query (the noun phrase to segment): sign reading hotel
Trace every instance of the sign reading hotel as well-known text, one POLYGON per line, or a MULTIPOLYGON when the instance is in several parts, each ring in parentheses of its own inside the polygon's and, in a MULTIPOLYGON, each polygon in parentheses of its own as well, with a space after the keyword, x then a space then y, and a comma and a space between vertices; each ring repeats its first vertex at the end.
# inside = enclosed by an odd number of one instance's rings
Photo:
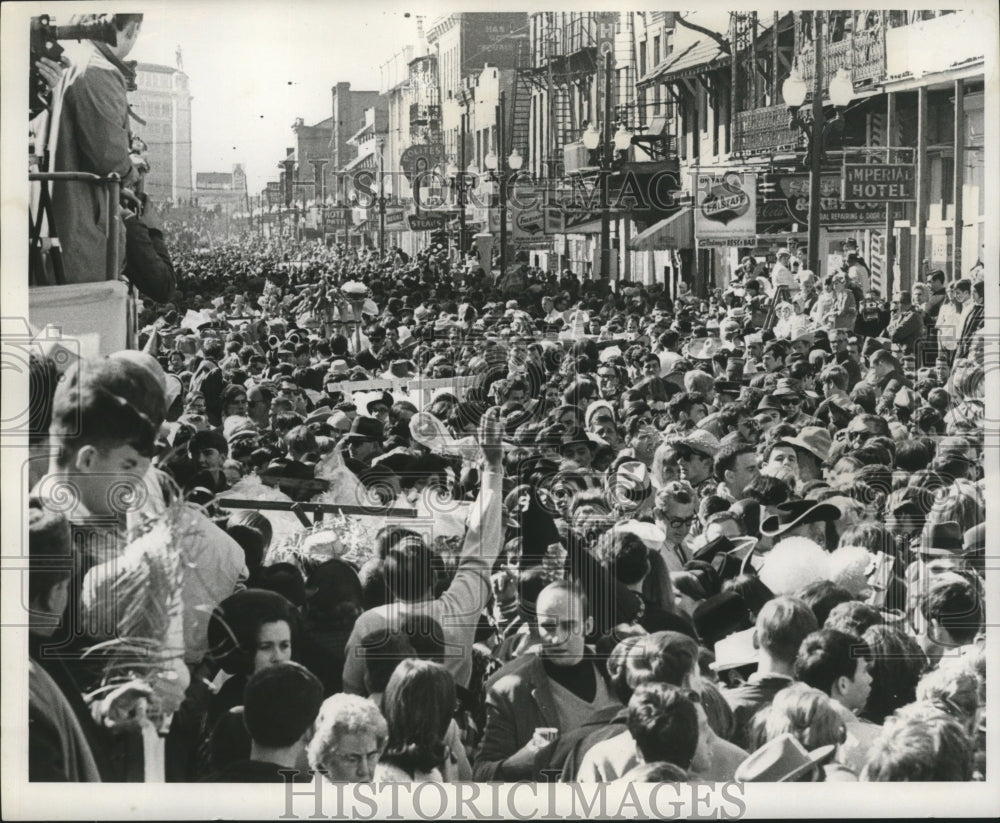
POLYGON ((915 186, 915 168, 913 164, 844 164, 841 201, 846 202, 908 202, 916 199, 915 186))
POLYGON ((756 234, 756 173, 728 172, 720 174, 696 174, 695 234, 699 247, 754 245, 756 234))

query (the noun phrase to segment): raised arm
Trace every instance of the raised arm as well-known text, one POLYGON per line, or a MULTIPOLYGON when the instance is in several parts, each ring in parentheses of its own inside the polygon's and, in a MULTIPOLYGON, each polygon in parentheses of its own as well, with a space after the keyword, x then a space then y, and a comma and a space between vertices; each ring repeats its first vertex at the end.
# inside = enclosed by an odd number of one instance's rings
POLYGON ((476 622, 490 595, 490 573, 502 545, 502 454, 501 433, 497 411, 491 408, 484 416, 480 429, 480 444, 484 454, 484 463, 480 493, 472 507, 469 529, 466 534, 454 579, 440 599, 444 611, 452 617, 463 617, 476 622))

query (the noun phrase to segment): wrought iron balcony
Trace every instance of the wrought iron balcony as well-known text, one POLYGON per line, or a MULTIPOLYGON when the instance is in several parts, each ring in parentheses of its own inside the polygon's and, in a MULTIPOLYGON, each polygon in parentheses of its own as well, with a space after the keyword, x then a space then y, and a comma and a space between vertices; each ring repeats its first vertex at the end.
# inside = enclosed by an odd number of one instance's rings
MULTIPOLYGON (((825 42, 823 52, 824 76, 821 83, 825 95, 830 79, 843 67, 851 73, 855 87, 859 88, 880 83, 886 75, 885 29, 879 26, 873 29, 858 31, 837 42, 825 42)), ((799 70, 808 87, 812 89, 812 81, 814 70, 814 48, 811 44, 806 46, 799 56, 799 70)))
POLYGON ((787 107, 783 105, 775 105, 735 113, 732 124, 732 153, 741 155, 770 154, 783 151, 793 151, 798 148, 803 138, 800 131, 791 125, 791 118, 787 107))
POLYGON ((562 42, 564 54, 568 56, 587 48, 596 47, 597 43, 597 21, 594 13, 581 13, 564 26, 562 42))

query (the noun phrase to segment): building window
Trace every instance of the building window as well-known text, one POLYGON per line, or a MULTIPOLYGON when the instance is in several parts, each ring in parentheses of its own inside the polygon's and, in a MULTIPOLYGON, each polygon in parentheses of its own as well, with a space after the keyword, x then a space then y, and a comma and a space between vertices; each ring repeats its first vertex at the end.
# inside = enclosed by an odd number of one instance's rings
POLYGON ((658 35, 654 37, 653 44, 653 67, 659 65, 661 56, 661 37, 658 35))
POLYGON ((940 198, 942 205, 942 214, 944 214, 944 207, 954 204, 954 157, 950 155, 943 155, 941 158, 941 187, 940 198))
POLYGON ((639 44, 639 73, 640 77, 644 77, 647 71, 646 46, 646 41, 641 41, 639 44))

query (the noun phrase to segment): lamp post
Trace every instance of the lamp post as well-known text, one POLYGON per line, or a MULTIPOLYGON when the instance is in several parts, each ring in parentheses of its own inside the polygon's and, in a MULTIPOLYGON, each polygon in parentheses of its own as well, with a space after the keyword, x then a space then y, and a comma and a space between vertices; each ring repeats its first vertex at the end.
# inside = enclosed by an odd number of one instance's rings
MULTIPOLYGON (((820 258, 820 213, 822 166, 825 158, 824 143, 827 127, 823 106, 823 34, 824 12, 818 10, 815 14, 814 49, 814 71, 810 121, 801 117, 799 109, 803 104, 808 90, 806 84, 795 71, 782 84, 782 95, 790 111, 792 123, 804 133, 807 139, 807 160, 809 171, 808 237, 809 253, 809 268, 818 275, 820 258)), ((829 84, 830 101, 836 109, 849 104, 854 92, 852 79, 846 69, 840 69, 829 84)))
POLYGON ((463 107, 461 118, 461 134, 459 172, 457 179, 459 183, 459 220, 460 224, 459 245, 460 259, 464 261, 466 232, 466 215, 465 180, 464 175, 466 171, 466 144, 468 123, 467 118, 467 108, 463 107))
POLYGON ((498 168, 501 161, 495 153, 491 152, 484 159, 486 166, 494 175, 498 183, 499 189, 500 256, 500 275, 503 276, 506 272, 507 230, 507 205, 509 184, 510 178, 520 170, 524 159, 515 147, 506 159, 504 168, 498 168))
POLYGON ((591 124, 582 136, 583 145, 590 151, 600 148, 600 166, 599 173, 601 218, 600 239, 601 250, 600 263, 601 277, 610 277, 610 215, 609 194, 609 177, 611 172, 615 142, 611 129, 612 89, 612 54, 609 50, 605 55, 604 77, 605 81, 604 96, 604 116, 603 127, 600 132, 591 124))
POLYGON ((378 203, 379 225, 379 244, 380 258, 384 258, 385 254, 385 220, 386 210, 384 162, 384 141, 380 139, 377 144, 379 155, 379 194, 378 203))
POLYGON ((523 158, 515 147, 504 162, 503 154, 506 149, 506 131, 505 92, 501 91, 497 111, 497 150, 486 155, 484 162, 487 168, 498 182, 499 191, 500 249, 500 275, 504 276, 506 269, 507 225, 507 206, 509 177, 521 170, 523 158))

